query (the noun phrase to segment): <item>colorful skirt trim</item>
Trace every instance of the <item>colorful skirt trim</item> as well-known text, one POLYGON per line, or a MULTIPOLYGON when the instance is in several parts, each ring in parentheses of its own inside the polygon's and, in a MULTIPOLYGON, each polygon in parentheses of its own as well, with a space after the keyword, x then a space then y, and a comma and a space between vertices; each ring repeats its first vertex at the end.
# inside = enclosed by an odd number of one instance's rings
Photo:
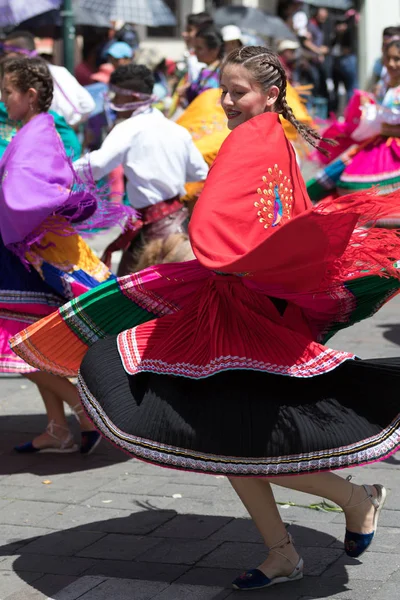
POLYGON ((146 373, 134 376, 128 375, 122 366, 114 338, 107 338, 94 345, 87 354, 82 364, 79 380, 79 389, 85 409, 102 434, 119 448, 140 459, 166 467, 213 474, 237 476, 277 476, 327 471, 370 463, 386 458, 400 446, 400 421, 396 387, 400 381, 400 360, 348 361, 329 373, 306 379, 237 370, 220 373, 209 378, 197 380, 146 373), (383 407, 377 400, 381 393, 380 384, 389 390, 383 407), (101 376, 102 368, 114 376, 101 376))
POLYGON ((43 239, 44 245, 38 244, 32 246, 25 264, 0 241, 0 372, 22 374, 33 372, 38 369, 15 354, 10 345, 10 340, 28 327, 57 310, 67 300, 90 289, 113 276, 78 235, 72 233, 66 237, 62 237, 49 234, 43 239))

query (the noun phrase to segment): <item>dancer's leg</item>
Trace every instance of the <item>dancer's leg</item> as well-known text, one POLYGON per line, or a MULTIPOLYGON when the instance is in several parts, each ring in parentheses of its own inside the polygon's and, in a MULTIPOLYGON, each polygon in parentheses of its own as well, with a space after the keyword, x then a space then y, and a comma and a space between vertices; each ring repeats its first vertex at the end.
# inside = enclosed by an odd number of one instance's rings
MULTIPOLYGON (((48 394, 49 402, 53 407, 61 405, 65 402, 76 414, 80 424, 81 429, 85 431, 90 431, 94 430, 94 426, 86 416, 80 404, 79 396, 75 386, 67 379, 43 372, 39 371, 26 376, 39 387, 39 390, 47 390, 48 394)), ((48 406, 45 402, 47 414, 49 414, 48 406)))
MULTIPOLYGON (((362 502, 366 497, 366 491, 362 486, 353 484, 349 481, 342 477, 330 472, 316 474, 282 477, 276 477, 269 479, 262 479, 266 483, 273 483, 279 486, 315 495, 320 496, 336 503, 344 510, 347 528, 351 531, 362 533, 369 533, 373 531, 373 521, 375 513, 374 507, 371 502, 362 502)), ((372 491, 375 498, 377 495, 377 490, 373 486, 372 491)))
POLYGON ((278 511, 271 487, 265 479, 251 478, 229 478, 230 482, 251 516, 262 536, 267 547, 271 548, 276 547, 279 552, 270 552, 266 560, 258 567, 270 578, 280 575, 287 576, 292 573, 299 560, 299 556, 292 543, 288 543, 288 534, 278 511))
POLYGON ((27 378, 36 383, 44 403, 48 420, 48 426, 44 432, 31 441, 35 449, 70 447, 73 446, 73 439, 68 426, 65 415, 63 402, 55 393, 40 385, 37 380, 36 373, 28 374, 27 378))

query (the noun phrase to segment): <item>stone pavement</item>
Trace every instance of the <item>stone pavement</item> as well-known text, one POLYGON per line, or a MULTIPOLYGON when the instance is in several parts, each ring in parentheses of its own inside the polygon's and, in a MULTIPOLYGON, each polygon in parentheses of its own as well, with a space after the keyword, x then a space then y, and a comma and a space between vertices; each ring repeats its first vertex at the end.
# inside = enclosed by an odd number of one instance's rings
MULTIPOLYGON (((341 540, 344 532, 343 515, 336 512, 324 512, 303 507, 322 500, 275 487, 281 512, 305 561, 305 576, 302 581, 275 587, 263 592, 241 593, 230 590, 230 582, 244 569, 256 566, 266 554, 260 537, 225 479, 162 469, 129 458, 105 442, 90 457, 46 455, 25 457, 13 454, 11 447, 32 437, 46 426, 43 407, 33 385, 21 378, 0 378, 0 600, 206 600, 270 598, 276 600, 400 600, 400 454, 368 468, 350 470, 357 482, 384 483, 390 491, 386 507, 382 514, 376 541, 361 561, 346 558, 341 540)), ((358 352, 362 357, 400 355, 400 300, 395 299, 372 319, 338 335, 330 345, 358 352)))

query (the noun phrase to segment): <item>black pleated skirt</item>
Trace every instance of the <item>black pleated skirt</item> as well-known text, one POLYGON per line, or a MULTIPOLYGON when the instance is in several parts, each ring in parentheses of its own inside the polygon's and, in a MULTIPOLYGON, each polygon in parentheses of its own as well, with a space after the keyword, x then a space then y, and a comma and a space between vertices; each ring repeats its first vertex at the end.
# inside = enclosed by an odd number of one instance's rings
POLYGON ((224 371, 204 379, 146 373, 130 376, 123 369, 114 336, 95 343, 86 354, 81 367, 79 385, 83 403, 89 415, 103 435, 123 450, 140 459, 164 466, 191 471, 236 476, 275 476, 326 471, 369 463, 386 458, 400 447, 400 358, 347 361, 328 373, 308 378, 298 378, 247 370, 224 371))

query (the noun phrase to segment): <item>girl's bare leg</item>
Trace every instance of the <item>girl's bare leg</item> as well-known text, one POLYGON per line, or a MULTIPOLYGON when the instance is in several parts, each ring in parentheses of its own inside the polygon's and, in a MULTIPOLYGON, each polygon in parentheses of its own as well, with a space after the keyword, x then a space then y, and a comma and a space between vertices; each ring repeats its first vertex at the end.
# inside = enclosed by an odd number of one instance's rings
POLYGON ((51 447, 59 447, 61 443, 65 442, 68 446, 73 444, 66 419, 62 400, 51 391, 38 385, 38 388, 43 400, 46 410, 48 422, 52 423, 51 430, 47 430, 32 440, 34 447, 39 449, 51 447))
POLYGON ((38 371, 25 376, 37 385, 44 401, 49 420, 54 420, 58 425, 67 426, 66 422, 63 403, 65 403, 74 411, 78 418, 82 431, 89 431, 94 430, 94 426, 86 416, 81 406, 78 393, 75 386, 67 379, 43 372, 38 371))
POLYGON ((260 532, 267 547, 272 549, 274 546, 280 553, 271 551, 265 561, 258 567, 268 578, 273 578, 278 575, 287 576, 291 574, 299 561, 299 557, 292 543, 288 543, 288 534, 280 515, 274 498, 271 486, 266 479, 252 478, 229 478, 231 484, 245 506, 260 532))
MULTIPOLYGON (((366 494, 365 490, 362 486, 354 484, 342 477, 330 472, 306 475, 279 477, 268 479, 262 479, 266 484, 273 483, 282 487, 315 495, 325 498, 339 505, 344 511, 346 519, 346 526, 351 531, 359 533, 370 533, 374 530, 373 523, 375 512, 374 507, 371 502, 361 502, 366 498, 366 494)), ((375 497, 377 496, 376 488, 372 487, 372 492, 375 497)))
MULTIPOLYGON (((229 478, 230 482, 245 506, 261 534, 267 547, 271 548, 286 536, 286 531, 278 510, 270 483, 287 488, 323 497, 337 504, 344 510, 347 528, 351 531, 359 533, 369 533, 373 531, 373 522, 375 510, 371 502, 362 502, 366 497, 366 491, 362 486, 356 485, 333 473, 328 472, 316 474, 286 477, 262 478, 229 478)), ((299 557, 292 543, 279 549, 279 553, 271 552, 266 559, 258 568, 271 578, 280 575, 289 575, 297 564, 299 557)), ((373 495, 377 497, 377 490, 372 486, 373 495)))

